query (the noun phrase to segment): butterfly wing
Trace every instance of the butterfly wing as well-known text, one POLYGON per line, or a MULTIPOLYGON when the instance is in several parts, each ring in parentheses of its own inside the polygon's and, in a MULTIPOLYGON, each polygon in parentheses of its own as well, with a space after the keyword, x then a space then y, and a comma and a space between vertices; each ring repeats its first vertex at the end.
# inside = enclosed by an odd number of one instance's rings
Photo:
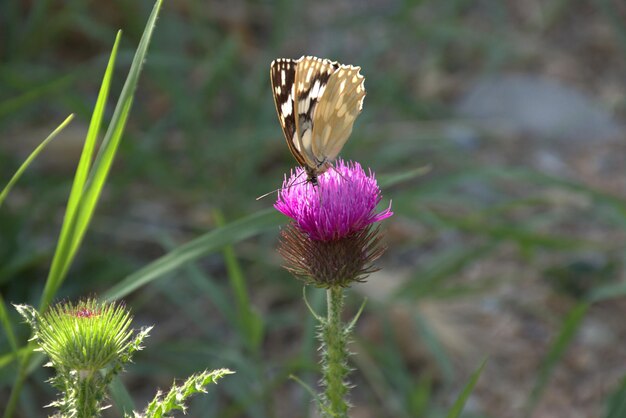
POLYGON ((301 145, 296 130, 296 117, 295 85, 294 85, 298 61, 290 59, 275 59, 270 66, 270 76, 275 104, 279 120, 287 143, 290 151, 299 164, 303 166, 307 164, 300 150, 301 145))
POLYGON ((295 76, 295 100, 297 113, 296 122, 296 136, 299 143, 298 149, 300 150, 306 163, 311 169, 315 169, 325 162, 318 157, 313 151, 312 136, 314 128, 314 115, 320 99, 324 93, 328 82, 332 75, 339 66, 339 64, 326 59, 322 59, 309 56, 299 58, 295 76))
POLYGON ((360 67, 342 65, 330 76, 320 101, 315 110, 313 120, 313 127, 311 139, 311 152, 318 160, 331 161, 337 157, 350 135, 355 121, 362 108, 365 95, 364 78, 359 72, 360 67))
POLYGON ((316 175, 322 173, 338 155, 351 133, 354 122, 361 110, 365 94, 364 77, 359 74, 360 67, 341 65, 335 62, 310 56, 304 56, 297 60, 285 59, 275 59, 270 66, 270 76, 277 113, 290 151, 299 164, 306 168, 309 178, 313 181, 316 175))

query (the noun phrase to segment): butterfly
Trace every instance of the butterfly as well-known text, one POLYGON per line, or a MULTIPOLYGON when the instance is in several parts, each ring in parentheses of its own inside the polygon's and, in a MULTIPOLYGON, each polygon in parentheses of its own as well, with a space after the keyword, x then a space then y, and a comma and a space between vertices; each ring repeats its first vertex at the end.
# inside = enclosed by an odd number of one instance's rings
POLYGON ((274 99, 279 120, 290 151, 296 160, 305 170, 308 182, 318 185, 317 177, 330 168, 351 134, 353 125, 362 108, 365 95, 364 78, 359 72, 361 67, 340 64, 332 61, 311 56, 304 56, 297 60, 283 58, 274 60, 270 67, 270 75, 274 99))

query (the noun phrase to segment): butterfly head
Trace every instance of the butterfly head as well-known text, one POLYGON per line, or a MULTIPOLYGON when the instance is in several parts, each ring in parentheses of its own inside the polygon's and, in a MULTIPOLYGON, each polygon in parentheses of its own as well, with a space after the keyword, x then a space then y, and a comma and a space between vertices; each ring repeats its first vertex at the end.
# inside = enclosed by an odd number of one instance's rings
POLYGON ((318 181, 318 173, 315 169, 308 166, 304 166, 305 169, 307 177, 307 182, 311 183, 314 186, 318 186, 319 182, 318 181))

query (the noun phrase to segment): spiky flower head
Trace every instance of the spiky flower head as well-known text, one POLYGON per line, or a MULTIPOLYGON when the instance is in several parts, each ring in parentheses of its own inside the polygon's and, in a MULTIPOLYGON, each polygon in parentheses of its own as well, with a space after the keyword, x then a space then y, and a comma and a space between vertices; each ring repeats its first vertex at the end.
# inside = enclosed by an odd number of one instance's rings
POLYGON ((121 361, 120 357, 126 354, 134 332, 130 329, 132 317, 123 305, 112 303, 102 303, 92 299, 86 299, 76 303, 64 302, 53 306, 41 316, 37 315, 33 325, 35 329, 34 338, 39 345, 40 349, 49 356, 51 365, 58 369, 73 370, 79 373, 92 373, 106 367, 115 362, 121 361))
POLYGON ((305 178, 302 167, 294 170, 284 182, 275 205, 276 209, 292 219, 291 223, 281 231, 281 241, 279 251, 286 261, 286 268, 297 277, 302 279, 307 283, 326 288, 347 286, 354 281, 362 281, 374 270, 373 263, 384 251, 380 244, 380 230, 374 224, 393 215, 390 206, 380 212, 376 212, 376 207, 382 198, 375 176, 370 170, 367 174, 358 163, 338 160, 333 168, 318 177, 318 186, 298 179, 305 178))
POLYGON ((393 215, 390 207, 377 214, 375 210, 377 205, 381 201, 382 196, 375 177, 371 170, 367 175, 358 162, 345 162, 341 159, 336 162, 335 166, 318 177, 318 186, 298 180, 304 178, 302 168, 297 168, 288 179, 286 177, 274 208, 293 219, 298 228, 313 240, 320 241, 329 241, 343 238, 355 233, 376 222, 383 220, 393 215))

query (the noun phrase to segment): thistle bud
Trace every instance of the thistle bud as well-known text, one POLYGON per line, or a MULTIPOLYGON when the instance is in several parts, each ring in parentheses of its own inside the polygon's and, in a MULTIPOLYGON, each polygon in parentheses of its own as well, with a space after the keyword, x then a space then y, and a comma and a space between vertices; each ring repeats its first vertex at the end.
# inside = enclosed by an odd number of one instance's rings
POLYGON ((99 302, 94 299, 86 299, 75 303, 65 302, 54 305, 41 315, 33 307, 26 305, 15 305, 16 309, 25 319, 33 330, 33 340, 37 343, 39 351, 43 351, 50 359, 48 366, 53 366, 57 374, 49 380, 52 385, 61 391, 61 397, 49 405, 59 409, 59 416, 72 418, 77 417, 98 417, 103 408, 102 403, 106 397, 107 386, 115 375, 123 369, 123 365, 129 362, 134 352, 141 349, 143 340, 147 337, 151 327, 146 328, 135 334, 130 327, 132 318, 129 311, 121 304, 99 302))
POLYGON ((81 373, 92 373, 104 368, 110 364, 119 360, 126 350, 133 332, 130 328, 132 318, 123 305, 100 303, 93 299, 87 299, 74 304, 69 302, 56 305, 51 308, 41 316, 36 337, 41 349, 48 355, 53 366, 77 371, 81 373))

